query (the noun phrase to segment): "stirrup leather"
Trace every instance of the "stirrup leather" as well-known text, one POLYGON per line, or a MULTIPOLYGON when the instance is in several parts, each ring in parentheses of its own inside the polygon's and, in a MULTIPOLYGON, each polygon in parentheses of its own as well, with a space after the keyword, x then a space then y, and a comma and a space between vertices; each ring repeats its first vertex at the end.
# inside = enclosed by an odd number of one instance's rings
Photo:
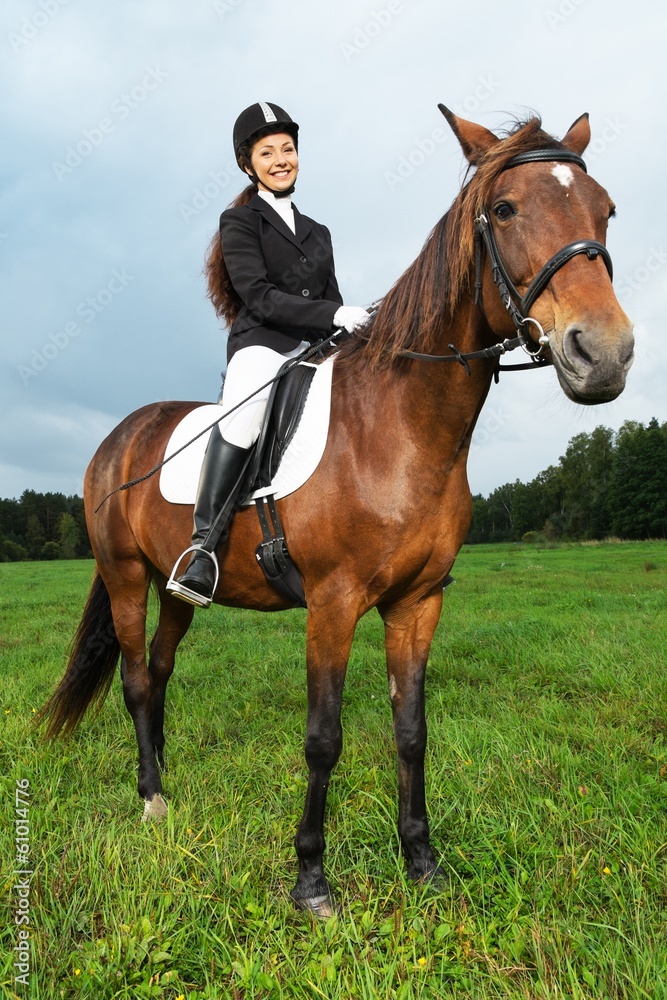
POLYGON ((212 602, 212 597, 217 588, 219 577, 219 565, 215 553, 206 549, 200 544, 194 544, 183 551, 175 563, 170 577, 167 582, 166 591, 197 607, 208 608, 212 602), (199 592, 191 590, 176 580, 176 574, 179 566, 186 555, 192 552, 199 552, 208 556, 213 560, 215 571, 215 578, 211 598, 207 598, 199 592))

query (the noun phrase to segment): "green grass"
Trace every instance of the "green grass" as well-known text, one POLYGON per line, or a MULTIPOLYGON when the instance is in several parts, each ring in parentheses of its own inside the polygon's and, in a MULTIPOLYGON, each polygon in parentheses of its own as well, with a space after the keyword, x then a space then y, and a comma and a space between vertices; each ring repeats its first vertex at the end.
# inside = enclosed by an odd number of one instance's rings
POLYGON ((140 824, 135 741, 117 678, 105 706, 67 742, 46 743, 30 722, 60 676, 92 575, 92 562, 0 564, 1 761, 3 812, 1 834, 0 987, 8 997, 65 998, 325 998, 329 1000, 434 998, 538 1000, 667 997, 667 738, 666 611, 667 542, 548 547, 500 545, 464 548, 457 562, 433 648, 427 690, 429 733, 427 785, 433 840, 449 878, 437 891, 411 885, 404 876, 395 824, 395 762, 378 615, 362 620, 354 645, 344 703, 345 746, 329 795, 327 864, 341 907, 341 916, 321 924, 293 910, 287 895, 297 875, 292 840, 305 793, 303 611, 270 616, 219 608, 196 615, 168 691, 166 792, 171 812, 163 825, 140 824), (11 950, 15 947, 14 796, 17 779, 30 781, 32 981, 14 989, 11 950))

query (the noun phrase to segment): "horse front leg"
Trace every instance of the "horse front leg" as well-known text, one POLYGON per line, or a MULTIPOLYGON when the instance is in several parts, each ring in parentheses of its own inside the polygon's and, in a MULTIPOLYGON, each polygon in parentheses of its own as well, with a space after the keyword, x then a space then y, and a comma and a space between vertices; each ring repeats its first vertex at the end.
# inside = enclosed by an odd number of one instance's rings
POLYGON ((398 800, 399 804, 398 827, 403 851, 409 863, 408 877, 414 880, 430 879, 440 871, 431 847, 425 795, 424 763, 427 740, 424 691, 427 659, 442 605, 442 590, 441 586, 416 605, 406 606, 406 602, 381 609, 385 625, 385 640, 389 689, 393 714, 394 734, 398 757, 398 800))
POLYGON ((309 775, 304 811, 295 838, 295 844, 299 865, 298 880, 290 895, 299 908, 308 910, 318 917, 325 918, 334 914, 335 908, 329 883, 324 873, 323 858, 325 849, 324 818, 327 793, 331 772, 339 758, 342 747, 341 704, 348 659, 357 618, 351 618, 349 609, 334 608, 330 604, 318 612, 309 607, 307 631, 307 666, 308 708, 305 749, 309 775))

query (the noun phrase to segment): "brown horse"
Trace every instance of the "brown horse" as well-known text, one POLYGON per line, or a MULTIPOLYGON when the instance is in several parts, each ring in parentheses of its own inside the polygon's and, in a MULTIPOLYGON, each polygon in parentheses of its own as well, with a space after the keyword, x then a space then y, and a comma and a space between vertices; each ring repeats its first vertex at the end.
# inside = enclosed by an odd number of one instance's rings
MULTIPOLYGON (((341 701, 348 659, 357 621, 375 607, 385 622, 387 672, 399 766, 398 826, 411 878, 429 879, 439 870, 429 840, 424 781, 425 732, 424 683, 427 658, 441 610, 443 583, 467 534, 472 510, 465 468, 471 437, 503 347, 488 348, 518 331, 528 350, 543 348, 567 397, 583 405, 609 401, 623 390, 633 351, 632 327, 612 291, 610 258, 603 244, 613 205, 606 191, 587 175, 581 156, 591 136, 586 115, 578 119, 561 142, 543 132, 538 118, 517 124, 503 139, 442 109, 474 171, 444 218, 436 225, 418 257, 383 299, 365 340, 347 341, 335 362, 331 427, 323 459, 309 482, 278 504, 293 559, 300 571, 307 601, 307 723, 305 750, 310 780, 296 841, 300 872, 292 895, 298 905, 323 916, 332 912, 331 891, 323 870, 325 803, 330 774, 341 753, 341 701), (460 364, 428 363, 415 352, 456 353, 460 364)), ((191 623, 194 608, 166 595, 164 585, 176 558, 190 542, 191 509, 163 501, 155 477, 114 497, 93 513, 112 488, 160 462, 174 425, 198 403, 150 404, 126 418, 103 442, 87 470, 84 489, 87 520, 97 570, 66 673, 44 710, 50 735, 75 727, 91 701, 106 694, 120 654, 124 698, 135 725, 139 751, 138 789, 148 817, 164 814, 161 778, 165 692, 178 645, 191 623), (145 618, 150 581, 156 582, 160 600, 159 622, 146 659, 145 618)), ((288 606, 266 582, 253 555, 261 536, 255 513, 246 509, 235 516, 215 598, 218 604, 270 611, 288 606)))

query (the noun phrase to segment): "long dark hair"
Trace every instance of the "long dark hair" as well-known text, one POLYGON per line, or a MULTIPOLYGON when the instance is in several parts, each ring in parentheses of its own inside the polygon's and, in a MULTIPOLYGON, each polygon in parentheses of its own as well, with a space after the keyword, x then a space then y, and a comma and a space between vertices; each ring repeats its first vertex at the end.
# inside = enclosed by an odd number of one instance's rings
MULTIPOLYGON (((231 327, 237 317, 242 305, 242 301, 232 285, 224 258, 221 235, 218 229, 212 236, 207 253, 204 271, 207 279, 208 295, 213 305, 217 316, 221 318, 227 326, 231 327)), ((254 184, 250 184, 234 199, 228 207, 232 208, 247 205, 257 189, 254 184)))

